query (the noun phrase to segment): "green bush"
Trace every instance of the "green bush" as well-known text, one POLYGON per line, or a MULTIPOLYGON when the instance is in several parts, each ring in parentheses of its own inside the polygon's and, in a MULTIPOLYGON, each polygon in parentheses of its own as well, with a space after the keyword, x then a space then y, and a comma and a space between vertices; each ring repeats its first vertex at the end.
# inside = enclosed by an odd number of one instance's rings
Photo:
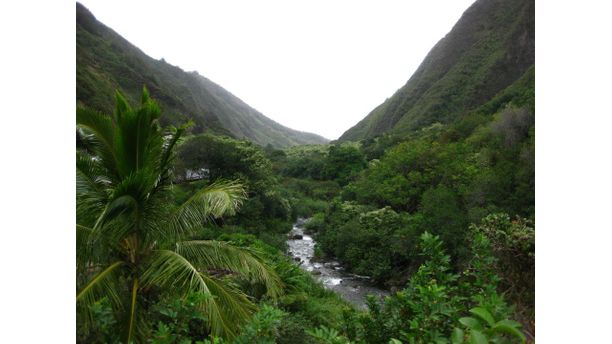
POLYGON ((519 324, 508 319, 511 309, 497 292, 499 278, 495 273, 494 267, 497 261, 491 254, 491 244, 484 235, 475 232, 470 242, 470 250, 474 253, 463 272, 455 273, 451 268, 450 257, 446 252, 439 237, 426 232, 420 236, 419 249, 424 261, 413 275, 404 289, 388 297, 381 303, 371 296, 368 300, 369 313, 350 313, 344 316, 343 333, 320 331, 320 335, 326 338, 336 338, 343 336, 357 342, 386 344, 390 342, 397 343, 447 343, 452 342, 462 343, 466 337, 469 341, 488 337, 492 342, 509 343, 519 343, 524 341, 519 324), (467 309, 472 309, 472 313, 481 319, 486 319, 486 325, 478 324, 481 320, 468 320, 462 317, 467 309), (456 327, 459 323, 472 326, 466 330, 456 327))
POLYGON ((498 259, 495 268, 496 273, 502 278, 501 282, 504 290, 517 302, 526 303, 529 307, 534 307, 535 273, 535 231, 530 220, 518 217, 513 220, 506 214, 490 214, 483 219, 480 225, 474 225, 470 226, 471 231, 484 235, 490 242, 493 255, 498 259))
POLYGON ((459 323, 463 324, 463 328, 455 327, 450 340, 452 344, 475 343, 525 343, 526 341, 525 335, 521 331, 521 324, 512 320, 504 319, 496 321, 487 309, 480 307, 470 309, 471 317, 463 317, 459 319, 459 323))
POLYGON ((272 344, 276 343, 280 337, 280 333, 279 329, 282 323, 282 319, 287 315, 279 309, 264 304, 257 313, 253 316, 252 320, 243 327, 240 334, 233 342, 233 344, 272 344))
POLYGON ((308 222, 306 222, 305 227, 308 231, 315 232, 315 233, 320 231, 323 227, 325 225, 324 220, 325 222, 325 214, 321 212, 318 212, 312 216, 308 222))

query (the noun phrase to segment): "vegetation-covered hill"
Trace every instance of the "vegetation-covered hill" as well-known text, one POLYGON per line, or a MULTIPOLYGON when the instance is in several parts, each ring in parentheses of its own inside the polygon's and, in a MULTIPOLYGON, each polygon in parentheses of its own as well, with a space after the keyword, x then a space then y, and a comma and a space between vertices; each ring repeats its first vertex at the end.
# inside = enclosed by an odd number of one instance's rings
POLYGON ((77 103, 109 113, 113 110, 113 95, 116 89, 121 89, 128 99, 133 102, 137 101, 144 84, 148 87, 153 97, 157 100, 168 115, 164 118, 164 122, 175 124, 191 119, 195 122, 194 132, 211 132, 249 140, 263 146, 270 144, 276 147, 285 147, 302 144, 316 144, 325 143, 329 140, 315 134, 297 131, 286 127, 266 117, 215 83, 195 72, 187 72, 162 60, 153 59, 95 18, 89 10, 77 2, 76 28, 77 58, 77 103))
POLYGON ((444 123, 453 122, 483 104, 518 79, 533 65, 535 60, 534 35, 534 0, 478 0, 464 12, 461 18, 449 33, 434 46, 416 71, 404 86, 356 125, 345 132, 338 140, 342 141, 367 139, 386 133, 404 134, 430 125, 437 122, 444 123))

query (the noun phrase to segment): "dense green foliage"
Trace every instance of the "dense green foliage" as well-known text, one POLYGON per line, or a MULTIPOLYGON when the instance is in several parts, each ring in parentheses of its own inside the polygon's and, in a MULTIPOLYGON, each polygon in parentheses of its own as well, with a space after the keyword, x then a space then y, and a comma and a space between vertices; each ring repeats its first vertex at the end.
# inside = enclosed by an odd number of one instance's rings
POLYGON ((160 112, 145 92, 141 109, 132 111, 121 96, 114 118, 88 110, 78 110, 78 209, 79 253, 78 333, 80 342, 125 342, 126 334, 131 340, 166 343, 403 343, 524 342, 522 325, 509 319, 516 316, 532 332, 534 259, 533 164, 533 129, 532 96, 526 83, 514 85, 462 120, 448 125, 438 124, 402 139, 385 137, 354 144, 297 147, 283 151, 225 137, 202 134, 178 140, 184 128, 163 130, 156 122, 160 112), (394 293, 383 300, 369 299, 367 312, 357 311, 284 255, 286 234, 297 217, 312 216, 307 227, 317 238, 316 255, 338 258, 347 269, 393 288, 394 293), (196 270, 202 282, 186 283, 196 270), (233 207, 216 208, 234 197, 233 207), (137 208, 126 197, 137 199, 137 208), (282 293, 274 287, 283 284, 282 293))
POLYGON ((299 146, 288 149, 282 153, 271 150, 268 154, 276 166, 275 171, 287 177, 316 180, 333 180, 343 186, 353 179, 359 172, 367 166, 366 157, 360 148, 360 145, 352 143, 342 143, 344 144, 299 146))
MULTIPOLYGON (((489 243, 483 235, 474 235, 470 245, 473 255, 465 270, 459 274, 451 272, 450 259, 443 249, 443 243, 438 237, 426 232, 421 235, 419 244, 420 254, 425 261, 413 275, 406 287, 380 304, 374 299, 369 299, 370 313, 357 315, 355 332, 347 334, 353 341, 371 343, 388 343, 391 338, 407 343, 448 343, 454 329, 462 320, 461 314, 466 314, 468 309, 476 306, 488 313, 493 314, 496 319, 506 319, 510 313, 510 309, 496 290, 497 276, 492 272, 491 266, 496 261, 489 253, 489 243)), ((507 333, 491 331, 489 337, 505 337, 507 333)), ((518 330, 516 336, 523 340, 524 336, 518 330)))
MULTIPOLYGON (((431 341, 450 337, 455 328, 469 338, 482 335, 493 339, 500 334, 490 327, 465 327, 458 321, 474 307, 480 307, 491 313, 498 322, 516 328, 506 317, 517 316, 531 331, 533 326, 534 210, 534 115, 533 68, 526 75, 485 104, 457 121, 446 125, 436 124, 407 136, 385 136, 358 143, 295 147, 281 152, 268 146, 263 152, 257 147, 257 159, 267 162, 244 164, 243 168, 265 166, 265 174, 278 176, 280 193, 289 203, 291 216, 313 216, 306 227, 317 236, 316 255, 338 258, 351 272, 372 277, 373 281, 399 290, 412 289, 416 299, 436 303, 446 300, 451 310, 443 323, 430 321, 439 316, 432 310, 423 310, 423 301, 408 300, 409 309, 393 310, 402 298, 402 292, 385 301, 377 317, 374 302, 369 306, 372 319, 347 312, 343 324, 308 330, 313 338, 335 337, 360 342, 386 342, 392 338, 408 342, 426 338, 431 341), (416 280, 423 266, 446 266, 436 279, 444 292, 439 295, 424 294, 423 283, 416 280), (428 264, 419 239, 424 233, 432 233, 448 253, 438 262, 428 264), (428 325, 420 332, 410 334, 410 321, 422 321, 428 325), (479 255, 475 241, 486 242, 486 259, 479 255), (395 329, 379 327, 390 322, 388 316, 396 320, 395 329), (486 273, 473 267, 476 262, 484 267, 482 260, 487 261, 486 273), (504 293, 517 308, 509 307, 499 293, 504 293), (447 278, 449 286, 440 284, 447 278), (377 336, 367 331, 380 331, 377 336), (514 221, 507 214, 513 214, 514 221)), ((226 168, 230 171, 233 153, 226 151, 221 156, 227 156, 226 168)), ((234 151, 248 150, 249 143, 235 143, 234 151)), ((265 231, 251 232, 274 245, 265 231)), ((244 178, 258 173, 243 171, 244 178)), ((252 161, 243 154, 243 160, 252 161)))
POLYGON ((491 245, 487 238, 474 230, 471 234, 470 248, 473 254, 465 269, 460 273, 454 273, 450 266, 450 258, 445 252, 442 241, 438 237, 426 232, 420 236, 419 249, 424 261, 413 275, 406 287, 381 302, 372 297, 368 299, 369 312, 344 311, 344 324, 336 329, 322 326, 308 332, 318 343, 334 344, 365 343, 453 343, 524 343, 526 339, 519 323, 508 319, 512 310, 497 291, 498 277, 493 271, 497 260, 491 254, 491 245))
MULTIPOLYGON (((362 149, 365 155, 371 158, 366 169, 343 190, 341 201, 347 201, 370 207, 369 210, 389 207, 395 211, 408 213, 412 219, 412 230, 418 233, 427 230, 441 236, 448 246, 453 257, 462 258, 461 247, 465 247, 462 234, 470 223, 477 223, 489 213, 502 212, 534 219, 535 146, 534 133, 534 72, 531 68, 526 75, 478 109, 459 120, 448 125, 436 124, 403 138, 384 136, 376 139, 363 141, 362 149)), ((334 211, 343 207, 331 207, 326 220, 339 236, 341 231, 334 223, 343 221, 343 215, 334 211)), ((355 220, 358 212, 347 217, 355 220)), ((390 225, 390 231, 394 233, 398 230, 390 225)), ((335 242, 327 247, 336 247, 335 242)))
MULTIPOLYGON (((79 342, 98 343, 118 342, 185 343, 201 342, 262 343, 308 343, 307 330, 322 326, 338 327, 342 320, 342 309, 351 309, 347 303, 318 283, 283 254, 285 235, 293 218, 293 203, 282 195, 292 192, 278 182, 272 171, 272 162, 266 157, 263 149, 253 144, 228 138, 200 135, 180 141, 184 128, 163 128, 159 125, 160 111, 145 89, 139 109, 132 110, 122 95, 117 93, 115 114, 109 116, 84 108, 77 110, 77 336, 79 342), (186 171, 201 171, 207 169, 196 181, 190 182, 184 178, 186 171)), ((312 198, 326 194, 325 188, 315 191, 308 189, 312 198)))
POLYGON ((256 253, 217 241, 191 239, 210 219, 233 213, 245 197, 243 187, 237 182, 218 181, 199 190, 179 205, 172 203, 172 163, 175 145, 183 132, 183 128, 165 130, 159 126, 160 110, 145 89, 142 94, 141 107, 134 111, 119 92, 116 97, 117 104, 113 117, 80 107, 77 112, 78 143, 76 172, 77 178, 77 308, 79 312, 79 337, 84 343, 97 339, 88 337, 97 333, 95 321, 96 303, 106 300, 112 308, 114 322, 104 322, 111 329, 122 333, 125 343, 142 342, 151 335, 149 308, 158 297, 168 294, 175 298, 195 292, 198 296, 197 307, 201 315, 201 329, 213 334, 229 337, 234 336, 238 326, 248 320, 255 306, 245 293, 234 287, 232 278, 262 285, 267 296, 274 298, 279 297, 281 283, 276 274, 256 253))
POLYGON ((77 53, 76 66, 77 102, 106 113, 113 110, 112 96, 115 89, 121 89, 130 101, 137 101, 143 84, 149 88, 153 97, 157 99, 168 115, 162 120, 164 124, 179 124, 193 119, 195 132, 212 132, 250 140, 263 146, 270 144, 276 147, 286 147, 301 144, 321 144, 329 141, 318 135, 299 131, 288 128, 266 117, 215 83, 195 72, 187 72, 162 60, 156 60, 148 56, 115 32, 101 23, 81 4, 77 3, 76 40, 77 53))
MULTIPOLYGON (((246 141, 240 141, 229 138, 209 135, 197 135, 186 140, 178 149, 177 174, 184 178, 191 172, 200 171, 206 182, 213 182, 219 179, 239 179, 244 183, 248 196, 236 216, 228 219, 222 224, 227 227, 238 225, 249 233, 267 237, 269 242, 274 241, 277 247, 283 248, 285 238, 284 234, 290 230, 292 221, 291 206, 288 199, 284 195, 278 180, 272 171, 272 164, 266 157, 264 151, 258 146, 246 141)), ((175 192, 184 197, 196 188, 199 183, 185 183, 177 188, 175 192)))
MULTIPOLYGON (((417 240, 424 232, 439 236, 448 254, 448 271, 462 277, 462 271, 469 270, 475 253, 472 243, 481 234, 490 242, 491 270, 499 281, 487 287, 503 292, 516 307, 514 313, 532 332, 534 299, 534 228, 535 142, 534 71, 532 67, 517 81, 475 110, 449 124, 437 123, 405 136, 387 135, 362 141, 358 148, 367 161, 367 167, 351 177, 348 183, 323 212, 315 215, 307 227, 316 234, 318 255, 339 259, 351 272, 370 276, 379 284, 401 289, 413 283, 424 260, 417 240)), ((294 171, 301 171, 300 164, 310 164, 312 159, 297 158, 287 163, 294 171)), ((479 291, 475 286, 463 284, 464 298, 479 291)), ((462 303, 457 307, 464 312, 479 305, 462 303)), ((328 174, 317 176, 320 180, 340 181, 328 174)), ((320 159, 324 168, 329 154, 322 151, 320 159)), ((446 323, 447 332, 457 325, 446 323)), ((423 333, 413 338, 404 336, 404 340, 413 341, 423 333)), ((496 314, 505 318, 512 313, 496 314)), ((453 322, 457 321, 458 314, 453 313, 453 322)), ((492 336, 492 330, 481 330, 492 336)), ((465 336, 473 336, 469 328, 465 336)), ((435 335, 427 329, 427 335, 435 335)))
POLYGON ((535 290, 535 231, 530 220, 519 218, 512 219, 506 214, 491 214, 484 218, 479 226, 472 225, 471 229, 476 232, 481 233, 490 241, 493 254, 499 259, 496 268, 496 272, 501 278, 501 288, 520 306, 530 309, 534 308, 535 290))
POLYGON ((482 218, 491 213, 501 212, 534 219, 534 141, 533 116, 525 107, 518 108, 510 105, 472 129, 472 135, 451 142, 446 138, 456 126, 438 126, 424 131, 419 135, 390 148, 378 159, 371 160, 365 170, 343 189, 340 198, 335 200, 326 211, 323 222, 316 229, 321 249, 329 255, 337 257, 362 274, 368 270, 376 280, 394 285, 403 283, 418 262, 415 256, 415 237, 426 231, 439 235, 446 244, 457 267, 467 257, 465 232, 470 223, 479 223, 482 218))

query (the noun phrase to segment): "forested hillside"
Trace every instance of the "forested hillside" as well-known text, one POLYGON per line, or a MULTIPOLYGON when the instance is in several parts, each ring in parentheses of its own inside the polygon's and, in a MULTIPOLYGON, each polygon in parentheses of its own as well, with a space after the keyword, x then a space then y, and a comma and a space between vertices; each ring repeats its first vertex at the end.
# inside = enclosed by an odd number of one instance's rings
POLYGON ((134 109, 119 95, 116 114, 110 117, 84 108, 77 111, 77 325, 78 343, 132 342, 171 343, 390 343, 460 343, 485 342, 522 343, 533 336, 534 256, 532 79, 523 79, 470 116, 470 121, 454 126, 437 125, 399 143, 382 139, 359 143, 295 147, 284 151, 261 147, 250 142, 204 134, 182 138, 185 129, 159 127, 160 110, 144 91, 140 108, 134 109), (297 217, 312 217, 307 226, 318 242, 314 255, 323 262, 337 258, 348 271, 371 277, 372 281, 391 289, 391 295, 383 299, 368 298, 368 311, 358 310, 327 289, 285 255, 287 234, 297 217), (180 181, 187 170, 205 172, 199 180, 180 181))
POLYGON ((535 63, 534 0, 478 0, 466 11, 451 31, 434 46, 405 85, 356 125, 348 130, 340 137, 339 141, 358 140, 375 137, 384 133, 404 134, 425 127, 434 123, 449 123, 455 121, 480 106, 521 77, 535 63))
MULTIPOLYGON (((389 134, 356 143, 338 143, 323 149, 310 148, 275 159, 283 167, 280 173, 303 182, 307 180, 319 183, 334 182, 343 187, 323 210, 315 214, 307 226, 315 234, 321 259, 338 259, 355 274, 371 276, 374 281, 391 289, 402 289, 413 281, 423 262, 420 239, 425 232, 438 236, 446 254, 449 271, 462 272, 476 260, 474 243, 482 236, 487 238, 496 261, 492 268, 500 279, 499 291, 515 306, 518 316, 528 325, 533 319, 535 262, 534 258, 535 210, 534 205, 535 169, 535 139, 534 68, 489 101, 453 124, 435 124, 400 138, 389 134)), ((388 306, 391 312, 397 311, 396 299, 388 306)))
POLYGON ((168 115, 163 119, 164 123, 177 124, 191 119, 194 123, 194 132, 209 132, 247 139, 263 146, 270 144, 276 147, 284 147, 301 144, 326 143, 328 140, 320 136, 287 128, 263 115, 220 86, 195 72, 187 72, 162 60, 154 60, 111 29, 102 24, 81 4, 77 3, 76 32, 77 60, 77 103, 97 109, 103 112, 111 112, 113 108, 112 100, 116 89, 122 90, 127 98, 133 101, 137 100, 144 84, 164 108, 168 115))

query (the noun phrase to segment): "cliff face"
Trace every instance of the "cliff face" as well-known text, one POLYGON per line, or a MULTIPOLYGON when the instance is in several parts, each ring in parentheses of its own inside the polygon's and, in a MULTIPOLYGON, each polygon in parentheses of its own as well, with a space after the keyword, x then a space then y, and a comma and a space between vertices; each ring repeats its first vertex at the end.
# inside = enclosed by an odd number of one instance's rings
POLYGON ((113 109, 115 89, 121 90, 132 103, 137 103, 144 84, 148 88, 152 96, 161 106, 166 124, 182 123, 190 119, 195 123, 194 132, 211 132, 249 140, 264 146, 270 144, 276 147, 285 147, 302 144, 315 144, 328 143, 327 139, 315 134, 297 131, 286 127, 266 117, 217 84, 194 72, 186 72, 177 67, 150 57, 112 30, 97 20, 89 10, 77 2, 76 15, 76 31, 77 103, 91 107, 110 114, 113 109))
POLYGON ((434 46, 407 83, 390 98, 377 107, 361 121, 342 135, 338 141, 359 140, 369 138, 386 133, 402 134, 422 128, 436 122, 448 123, 459 118, 467 112, 480 106, 521 77, 535 62, 534 0, 478 0, 465 12, 449 33, 434 46))

